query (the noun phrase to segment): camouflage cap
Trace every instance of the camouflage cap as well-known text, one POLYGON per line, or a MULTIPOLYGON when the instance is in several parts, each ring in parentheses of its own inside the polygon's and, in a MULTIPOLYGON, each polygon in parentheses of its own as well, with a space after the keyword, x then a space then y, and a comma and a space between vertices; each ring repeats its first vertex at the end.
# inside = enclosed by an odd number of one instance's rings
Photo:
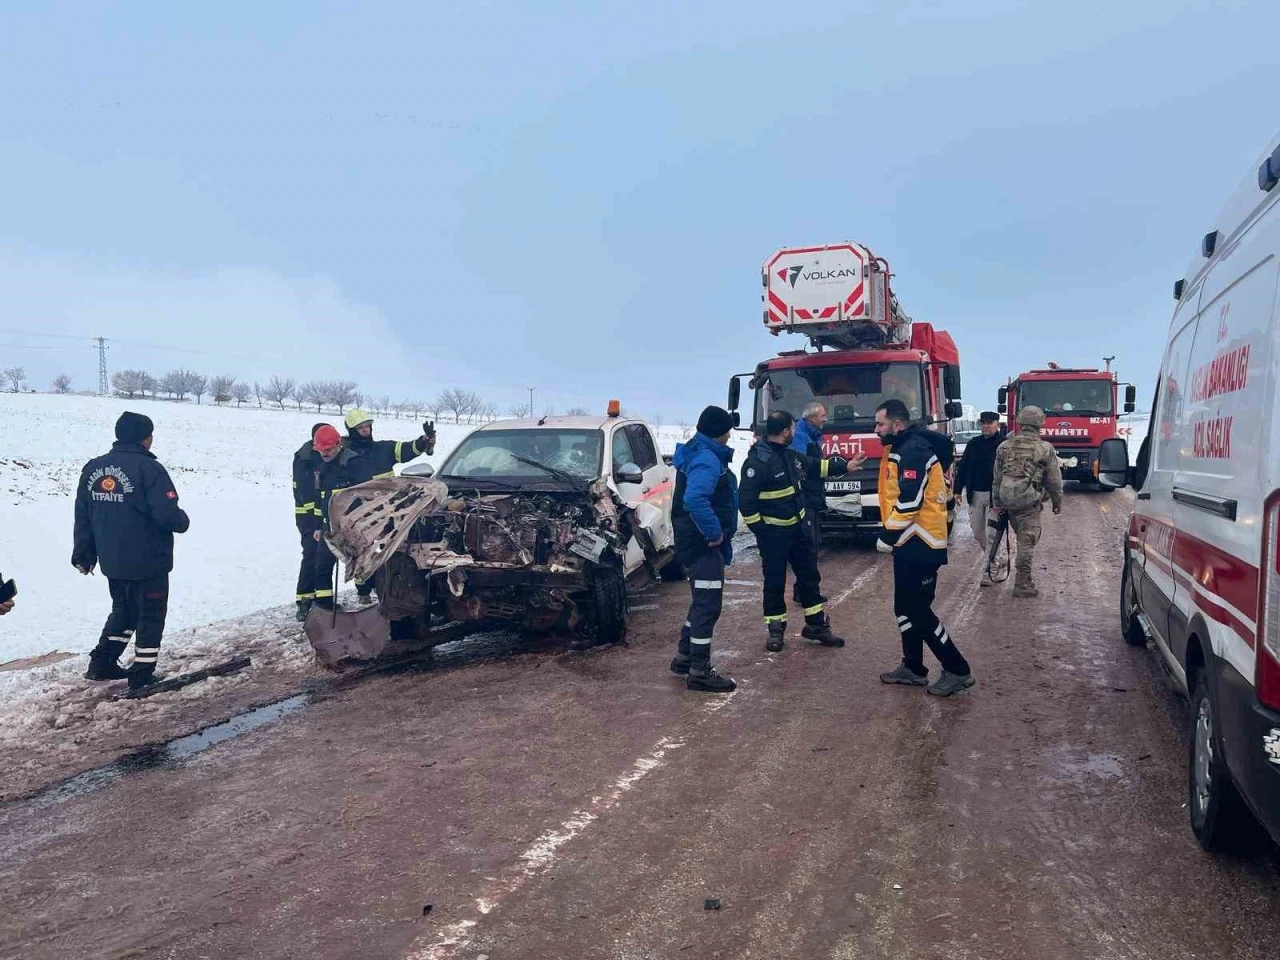
POLYGON ((1046 418, 1042 409, 1035 406, 1027 406, 1020 409, 1017 416, 1017 421, 1020 426, 1026 426, 1038 428, 1043 427, 1046 418))

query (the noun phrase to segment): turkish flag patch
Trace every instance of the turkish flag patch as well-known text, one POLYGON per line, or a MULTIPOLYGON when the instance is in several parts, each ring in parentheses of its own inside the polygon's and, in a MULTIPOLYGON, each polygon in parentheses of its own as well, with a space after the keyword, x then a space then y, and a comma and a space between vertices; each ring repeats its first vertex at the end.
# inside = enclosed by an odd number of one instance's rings
POLYGON ((176 500, 177 496, 176 491, 171 490, 166 493, 166 497, 172 500, 176 500))
POLYGON ((917 470, 907 469, 902 471, 903 478, 909 480, 914 480, 918 479, 918 474, 917 470))

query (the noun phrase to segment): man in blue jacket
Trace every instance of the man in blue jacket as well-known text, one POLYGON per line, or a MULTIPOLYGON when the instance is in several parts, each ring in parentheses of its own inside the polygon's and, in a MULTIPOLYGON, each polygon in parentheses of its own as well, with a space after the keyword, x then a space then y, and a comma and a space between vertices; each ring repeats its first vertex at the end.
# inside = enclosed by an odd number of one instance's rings
POLYGON ((128 679, 130 689, 145 687, 161 679, 155 672, 167 612, 168 576, 173 567, 174 534, 187 532, 190 520, 178 504, 178 494, 165 469, 151 452, 154 425, 147 416, 125 411, 117 421, 112 451, 88 462, 82 472, 76 496, 72 563, 83 575, 90 575, 99 564, 108 581, 113 605, 96 648, 91 652, 87 680, 128 679), (127 672, 117 664, 131 638, 134 643, 134 660, 127 672))
POLYGON ((734 680, 718 675, 711 666, 710 650, 714 629, 722 610, 725 567, 732 562, 732 537, 737 528, 738 506, 737 482, 729 467, 734 452, 726 445, 734 423, 730 414, 718 406, 709 406, 700 414, 694 438, 678 446, 673 461, 677 471, 672 510, 672 520, 677 559, 684 566, 691 586, 692 599, 676 655, 670 666, 674 673, 687 674, 686 689, 725 694, 737 688, 734 680))

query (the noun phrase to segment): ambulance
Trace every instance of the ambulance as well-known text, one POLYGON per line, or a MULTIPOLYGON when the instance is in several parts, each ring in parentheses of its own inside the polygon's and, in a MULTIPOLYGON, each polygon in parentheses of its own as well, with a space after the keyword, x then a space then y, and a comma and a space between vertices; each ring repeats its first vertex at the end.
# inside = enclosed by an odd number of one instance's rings
POLYGON ((1106 440, 1100 453, 1102 482, 1131 485, 1138 491, 1126 538, 1120 585, 1120 626, 1126 641, 1136 646, 1152 645, 1189 702, 1188 808, 1192 830, 1205 850, 1218 849, 1254 817, 1280 843, 1280 426, 1277 366, 1280 361, 1280 312, 1276 306, 1280 268, 1280 142, 1278 138, 1257 162, 1206 235, 1186 277, 1174 285, 1176 306, 1168 333, 1147 436, 1131 469, 1123 439, 1106 440))

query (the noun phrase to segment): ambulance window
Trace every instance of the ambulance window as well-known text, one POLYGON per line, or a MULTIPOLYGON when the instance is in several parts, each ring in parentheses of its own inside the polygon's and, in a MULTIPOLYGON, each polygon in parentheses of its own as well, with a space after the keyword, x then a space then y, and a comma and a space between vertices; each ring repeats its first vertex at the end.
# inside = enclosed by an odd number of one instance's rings
POLYGON ((1155 416, 1158 434, 1156 438, 1157 454, 1154 469, 1158 471, 1173 471, 1177 469, 1185 424, 1184 413, 1188 390, 1186 379, 1197 328, 1197 321, 1194 317, 1175 335, 1168 348, 1166 363, 1160 379, 1162 387, 1158 396, 1155 416))

